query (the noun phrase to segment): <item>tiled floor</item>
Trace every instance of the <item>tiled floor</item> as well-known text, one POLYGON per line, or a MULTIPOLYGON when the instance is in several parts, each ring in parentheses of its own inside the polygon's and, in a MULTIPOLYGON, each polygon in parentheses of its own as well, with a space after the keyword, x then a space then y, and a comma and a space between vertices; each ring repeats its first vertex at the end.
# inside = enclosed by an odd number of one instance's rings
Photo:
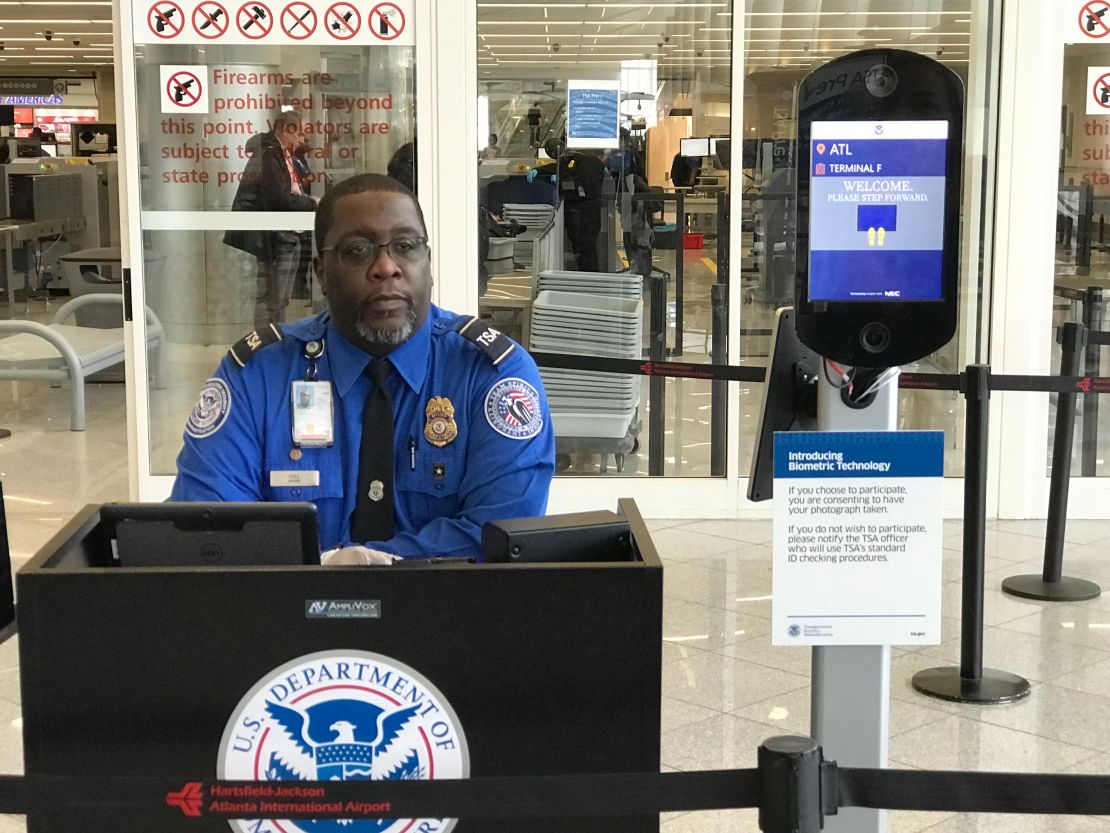
MULTIPOLYGON (((945 525, 944 641, 941 645, 893 651, 890 760, 897 767, 1110 773, 1110 596, 1080 604, 1048 605, 1004 596, 998 588, 1002 577, 1040 570, 1044 522, 991 522, 988 537, 985 652, 986 665, 1027 676, 1034 688, 1026 701, 1003 707, 959 706, 925 698, 912 690, 908 679, 919 669, 959 662, 960 524, 945 525)), ((809 654, 805 649, 770 646, 770 522, 653 520, 650 524, 665 565, 662 763, 669 770, 754 766, 757 745, 769 735, 808 731, 809 654)), ((85 504, 126 498, 126 453, 123 385, 101 385, 90 391, 89 432, 69 432, 66 392, 20 383, 17 397, 0 387, 0 425, 14 430, 11 438, 0 441, 0 479, 3 483, 15 566, 21 566, 67 518, 85 504)), ((1024 818, 933 813, 892 813, 892 833, 991 831, 1110 831, 1110 821, 1099 817, 1024 818)), ((21 772, 20 699, 15 645, 0 645, 0 773, 21 772)), ((1068 526, 1067 572, 1110 585, 1110 522, 1073 522, 1068 526)), ((662 822, 666 833, 757 830, 754 811, 670 814, 662 822)), ((0 816, 0 833, 23 831, 22 818, 0 816)))

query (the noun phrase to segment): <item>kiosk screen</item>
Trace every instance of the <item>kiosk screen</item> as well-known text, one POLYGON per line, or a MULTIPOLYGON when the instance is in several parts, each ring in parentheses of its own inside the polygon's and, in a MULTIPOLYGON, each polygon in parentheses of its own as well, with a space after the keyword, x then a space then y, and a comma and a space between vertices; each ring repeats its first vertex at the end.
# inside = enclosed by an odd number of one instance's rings
POLYGON ((943 301, 942 257, 944 242, 947 135, 948 121, 813 121, 811 133, 811 167, 809 301, 943 301))

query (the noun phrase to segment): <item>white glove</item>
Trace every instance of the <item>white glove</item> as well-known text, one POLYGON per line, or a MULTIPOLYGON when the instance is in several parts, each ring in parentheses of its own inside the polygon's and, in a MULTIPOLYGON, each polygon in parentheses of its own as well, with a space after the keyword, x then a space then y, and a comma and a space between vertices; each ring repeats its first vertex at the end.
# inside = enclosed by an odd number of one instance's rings
POLYGON ((346 547, 331 549, 321 554, 321 564, 325 566, 374 566, 381 565, 388 566, 401 559, 401 557, 359 545, 352 545, 346 547))

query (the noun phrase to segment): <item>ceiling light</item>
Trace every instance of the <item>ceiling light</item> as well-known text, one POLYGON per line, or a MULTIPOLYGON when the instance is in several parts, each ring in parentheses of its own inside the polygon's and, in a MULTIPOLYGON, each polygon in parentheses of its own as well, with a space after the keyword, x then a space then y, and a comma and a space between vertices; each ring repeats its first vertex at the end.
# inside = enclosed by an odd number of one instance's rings
MULTIPOLYGON (((642 28, 649 25, 664 27, 679 25, 701 26, 701 21, 696 20, 684 21, 653 21, 633 22, 618 20, 604 20, 594 21, 586 21, 586 25, 597 25, 622 26, 629 27, 638 25, 642 28)), ((561 25, 582 27, 583 21, 483 21, 479 24, 483 27, 492 26, 540 26, 561 25)), ((911 30, 919 27, 904 27, 911 30)))
POLYGON ((931 10, 901 11, 873 11, 862 10, 856 11, 789 12, 747 12, 746 16, 750 17, 767 16, 779 17, 798 16, 804 16, 809 18, 821 16, 846 16, 853 15, 876 16, 897 16, 901 18, 917 15, 958 15, 967 14, 967 11, 935 11, 931 10))

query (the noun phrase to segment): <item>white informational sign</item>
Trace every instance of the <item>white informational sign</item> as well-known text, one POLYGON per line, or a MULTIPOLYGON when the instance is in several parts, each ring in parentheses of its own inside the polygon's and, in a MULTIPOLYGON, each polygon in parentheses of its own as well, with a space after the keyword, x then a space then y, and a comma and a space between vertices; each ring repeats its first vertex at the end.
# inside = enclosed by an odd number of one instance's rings
POLYGON ((620 81, 583 81, 569 80, 568 85, 567 132, 567 147, 572 149, 579 148, 615 149, 619 147, 620 108, 620 81))
POLYGON ((1110 35, 1110 0, 1073 0, 1068 4, 1061 4, 1058 10, 1068 18, 1065 22, 1065 43, 1076 43, 1105 41, 1110 35))
POLYGON ((338 44, 414 46, 414 0, 386 0, 371 2, 356 2, 352 0, 243 0, 140 0, 133 5, 133 23, 136 44, 180 43, 187 44, 334 45, 338 44))
POLYGON ((208 67, 204 65, 162 65, 160 71, 161 113, 169 114, 209 113, 208 91, 208 67))
POLYGON ((1110 116, 1110 66, 1105 67, 1089 67, 1087 76, 1086 97, 1086 115, 1110 116))
POLYGON ((941 633, 943 432, 913 431, 776 433, 774 448, 775 484, 772 629, 773 645, 864 645, 939 644, 941 633))

